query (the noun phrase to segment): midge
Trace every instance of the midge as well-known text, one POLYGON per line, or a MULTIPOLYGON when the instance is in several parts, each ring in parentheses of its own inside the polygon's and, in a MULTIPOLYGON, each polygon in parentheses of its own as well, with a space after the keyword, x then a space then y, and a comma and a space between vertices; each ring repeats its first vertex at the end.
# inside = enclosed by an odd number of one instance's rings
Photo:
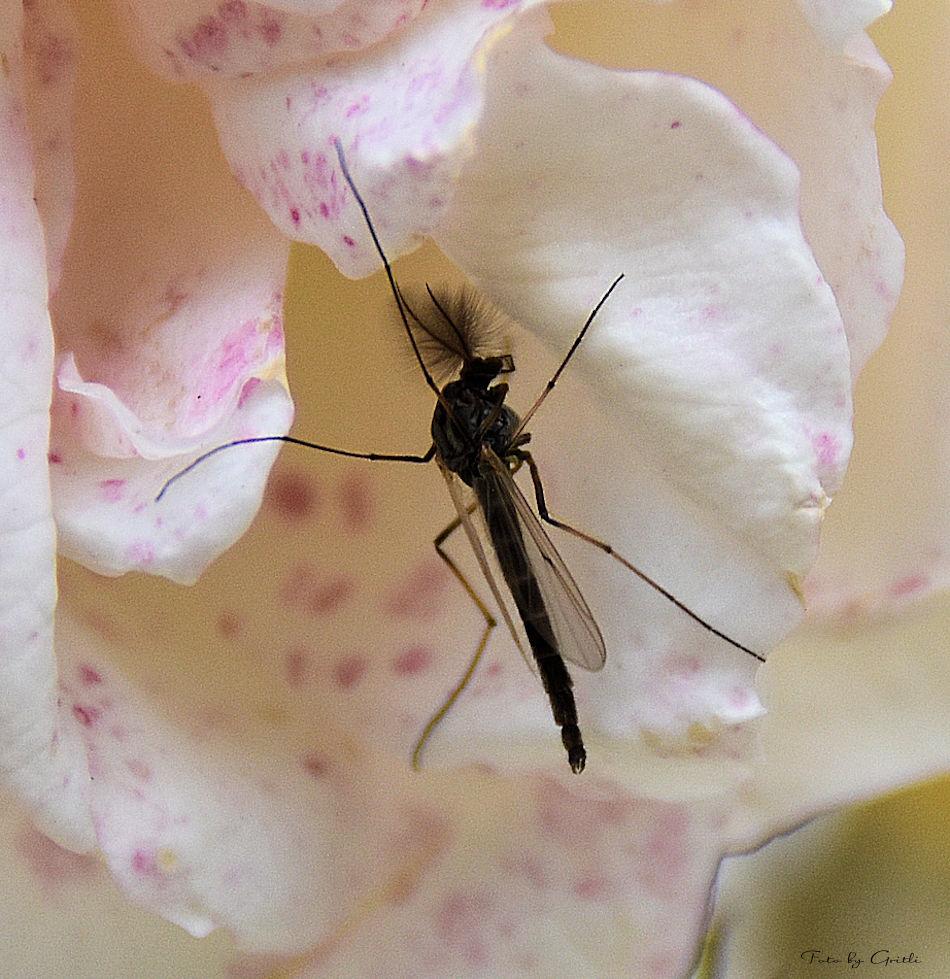
POLYGON ((432 307, 422 318, 409 306, 399 289, 364 202, 348 170, 339 140, 334 144, 344 178, 360 208, 384 268, 406 335, 426 382, 437 398, 431 426, 432 444, 423 456, 348 451, 289 436, 265 436, 232 441, 206 452, 166 482, 156 500, 161 499, 171 484, 209 457, 232 446, 267 441, 282 441, 352 458, 413 463, 437 462, 446 482, 458 515, 434 541, 437 551, 477 605, 487 624, 465 675, 423 731, 412 754, 415 768, 427 739, 469 681, 497 622, 441 545, 461 525, 515 641, 524 654, 523 647, 491 570, 472 513, 479 509, 493 550, 518 614, 573 772, 580 773, 586 765, 586 752, 578 720, 572 680, 564 660, 595 672, 603 666, 607 655, 603 637, 584 598, 540 521, 556 526, 597 547, 615 559, 711 633, 761 662, 764 658, 713 627, 605 543, 552 517, 547 510, 538 468, 526 445, 531 440, 525 426, 554 387, 600 310, 623 276, 616 277, 593 309, 554 374, 522 419, 505 402, 509 386, 498 378, 515 370, 512 357, 489 352, 491 317, 477 295, 467 292, 453 298, 442 297, 426 286, 432 307), (511 475, 525 463, 529 469, 537 505, 536 515, 511 475), (458 377, 440 388, 432 374, 449 370, 458 377), (470 488, 475 502, 467 502, 458 481, 470 488))

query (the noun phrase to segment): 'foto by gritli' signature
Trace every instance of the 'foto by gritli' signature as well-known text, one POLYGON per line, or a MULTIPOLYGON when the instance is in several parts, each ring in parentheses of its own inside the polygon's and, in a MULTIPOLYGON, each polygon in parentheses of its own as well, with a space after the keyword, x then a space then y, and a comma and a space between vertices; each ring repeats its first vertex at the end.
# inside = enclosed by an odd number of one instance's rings
POLYGON ((920 964, 920 959, 913 951, 902 955, 886 949, 878 949, 868 954, 862 955, 854 951, 849 951, 846 957, 829 953, 819 949, 805 949, 800 954, 800 958, 810 965, 842 964, 846 965, 852 969, 856 969, 864 965, 876 965, 883 966, 903 964, 920 964))

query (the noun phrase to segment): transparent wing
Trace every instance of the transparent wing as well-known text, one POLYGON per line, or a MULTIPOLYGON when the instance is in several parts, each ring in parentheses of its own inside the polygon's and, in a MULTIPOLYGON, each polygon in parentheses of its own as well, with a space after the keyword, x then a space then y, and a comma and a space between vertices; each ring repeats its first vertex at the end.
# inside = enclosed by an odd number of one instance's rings
POLYGON ((532 670, 535 668, 533 659, 526 651, 516 628, 510 611, 495 577, 485 551, 479 532, 462 495, 462 485, 458 477, 445 467, 437 455, 436 460, 444 477, 461 525, 467 537, 478 564, 495 600, 496 604, 521 655, 532 670))
POLYGON ((574 579, 534 511, 512 477, 506 464, 489 448, 483 446, 482 455, 490 464, 490 469, 481 471, 487 483, 491 484, 490 493, 502 494, 510 500, 516 515, 529 562, 541 592, 547 614, 559 645, 559 653, 570 662, 592 671, 600 670, 605 663, 606 651, 602 634, 574 579))

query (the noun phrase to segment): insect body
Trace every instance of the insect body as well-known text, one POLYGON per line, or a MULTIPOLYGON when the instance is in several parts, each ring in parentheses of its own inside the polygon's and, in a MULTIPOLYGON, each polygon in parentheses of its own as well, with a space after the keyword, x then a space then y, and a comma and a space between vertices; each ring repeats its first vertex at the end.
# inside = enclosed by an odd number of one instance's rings
MULTIPOLYGON (((501 372, 513 369, 509 358, 468 356, 463 362, 458 379, 444 386, 433 416, 431 430, 437 459, 447 479, 452 472, 471 488, 485 521, 491 545, 521 619, 529 645, 562 736, 571 769, 577 774, 585 768, 586 754, 580 730, 571 679, 561 652, 588 669, 599 669, 605 661, 605 647, 598 627, 563 562, 509 473, 531 457, 523 448, 531 436, 521 430, 520 418, 504 403, 508 384, 492 384, 501 372), (581 652, 574 651, 579 636, 581 652)), ((456 329, 461 339, 469 332, 464 327, 456 329)))

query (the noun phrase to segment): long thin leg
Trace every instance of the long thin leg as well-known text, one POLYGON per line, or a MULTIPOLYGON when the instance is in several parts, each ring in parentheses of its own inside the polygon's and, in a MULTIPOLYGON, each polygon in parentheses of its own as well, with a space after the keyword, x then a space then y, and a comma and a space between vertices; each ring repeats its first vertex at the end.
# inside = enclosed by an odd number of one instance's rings
POLYGON ((612 283, 590 313, 585 323, 574 340, 566 355, 538 398, 528 411, 524 414, 512 440, 513 444, 519 437, 524 432, 529 421, 553 389, 559 378, 579 346, 598 313, 618 284, 625 277, 622 272, 612 283))
POLYGON ((374 461, 391 461, 413 463, 426 463, 431 461, 435 453, 434 443, 424 455, 367 453, 345 450, 319 444, 287 435, 274 435, 247 438, 232 441, 217 446, 199 456, 188 465, 167 480, 156 497, 155 502, 160 501, 172 484, 190 472, 206 460, 220 452, 236 446, 272 441, 280 441, 337 455, 374 461))
POLYGON ((528 464, 534 488, 539 516, 544 521, 598 548, 618 561, 667 600, 712 634, 751 656, 760 662, 766 662, 765 658, 719 630, 698 615, 661 585, 638 568, 614 549, 611 545, 551 516, 545 502, 543 488, 538 468, 530 452, 518 449, 517 458, 522 459, 528 464))
MULTIPOLYGON (((443 549, 443 545, 450 535, 458 529, 463 520, 458 515, 433 541, 436 552, 445 563, 465 590, 485 620, 485 627, 475 652, 468 665, 466 671, 439 708, 426 724, 413 749, 412 756, 412 768, 417 772, 420 768, 421 756, 425 746, 435 729, 452 707, 471 680, 484 652, 490 635, 498 623, 478 594, 447 552, 443 549)), ((468 508, 469 514, 475 510, 475 503, 468 508)))

